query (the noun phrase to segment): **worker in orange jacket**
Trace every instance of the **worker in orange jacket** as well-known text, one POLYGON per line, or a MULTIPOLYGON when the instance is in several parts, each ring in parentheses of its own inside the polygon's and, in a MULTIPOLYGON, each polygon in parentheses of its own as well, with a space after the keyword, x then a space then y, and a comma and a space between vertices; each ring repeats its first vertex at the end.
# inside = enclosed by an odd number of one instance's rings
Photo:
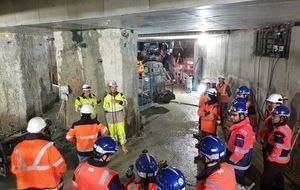
POLYGON ((138 156, 140 157, 136 160, 135 165, 137 171, 138 177, 141 179, 138 181, 135 180, 135 175, 133 172, 133 165, 129 166, 128 170, 126 174, 130 181, 127 185, 126 188, 128 190, 138 190, 142 189, 153 190, 157 190, 157 187, 155 183, 155 177, 158 171, 158 165, 156 159, 152 155, 147 152, 149 151, 142 151, 144 152, 138 156))
POLYGON ((234 167, 228 163, 222 162, 226 149, 224 144, 219 138, 211 136, 205 136, 200 142, 197 147, 199 149, 200 155, 202 161, 205 165, 204 171, 200 173, 197 177, 198 182, 196 190, 209 190, 214 189, 231 190, 236 189, 236 181, 235 176, 234 167))
POLYGON ((76 142, 77 152, 78 158, 80 163, 81 162, 88 160, 87 159, 93 155, 93 146, 99 135, 103 136, 107 136, 108 134, 108 129, 103 125, 96 120, 91 118, 91 114, 93 113, 93 108, 90 104, 86 104, 82 106, 80 110, 81 114, 81 119, 73 124, 71 128, 67 133, 66 136, 66 140, 70 142, 76 142))
POLYGON ((230 87, 225 81, 225 77, 222 75, 221 74, 218 78, 219 82, 216 87, 218 93, 218 97, 220 108, 221 125, 223 130, 224 135, 227 136, 226 121, 228 117, 228 104, 230 100, 231 94, 232 96, 230 87))
POLYGON ((95 143, 93 147, 93 155, 87 162, 83 162, 78 165, 74 172, 74 176, 72 182, 72 190, 124 190, 125 188, 123 184, 121 184, 118 173, 116 171, 110 170, 107 166, 112 158, 113 154, 117 152, 117 146, 115 141, 109 136, 99 137, 95 143))
POLYGON ((219 115, 219 111, 220 113, 217 97, 217 93, 216 89, 212 88, 210 88, 206 90, 205 95, 207 100, 204 104, 200 105, 200 106, 198 110, 198 114, 201 119, 201 125, 200 123, 201 128, 200 129, 202 133, 204 136, 208 134, 215 135, 216 135, 217 123, 217 119, 219 115))
POLYGON ((14 149, 11 158, 11 172, 16 175, 18 189, 52 189, 63 190, 63 183, 62 178, 63 174, 66 170, 66 164, 63 158, 60 153, 51 141, 49 137, 43 134, 43 132, 46 126, 46 122, 42 118, 38 117, 33 117, 28 123, 27 129, 28 133, 23 141, 18 144, 14 149))
POLYGON ((291 128, 286 124, 290 115, 289 109, 286 106, 280 105, 273 109, 271 116, 272 121, 273 125, 273 130, 268 137, 267 148, 267 160, 264 166, 264 171, 261 177, 261 189, 284 189, 284 182, 283 171, 288 163, 290 159, 292 132, 291 128))
POLYGON ((233 165, 235 169, 236 179, 238 183, 242 185, 246 185, 244 179, 244 177, 251 164, 252 158, 253 145, 255 141, 255 134, 253 130, 249 120, 247 117, 247 106, 243 103, 237 103, 232 106, 230 112, 232 124, 230 127, 231 133, 228 141, 228 145, 225 159, 229 164, 233 165))
POLYGON ((267 98, 266 103, 267 101, 267 105, 266 109, 263 123, 259 133, 260 141, 262 145, 262 149, 264 161, 265 162, 267 158, 266 145, 267 147, 268 138, 271 133, 273 129, 272 119, 271 118, 271 114, 274 108, 278 106, 283 104, 284 99, 282 95, 278 94, 272 94, 267 98))

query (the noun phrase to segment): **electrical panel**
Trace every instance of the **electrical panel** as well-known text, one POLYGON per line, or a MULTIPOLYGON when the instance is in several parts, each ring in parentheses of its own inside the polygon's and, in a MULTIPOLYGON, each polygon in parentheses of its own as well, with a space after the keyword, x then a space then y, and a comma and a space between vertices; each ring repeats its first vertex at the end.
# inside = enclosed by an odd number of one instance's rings
POLYGON ((261 29, 257 31, 256 42, 256 55, 259 56, 275 57, 280 58, 288 58, 289 54, 290 39, 291 33, 291 25, 279 25, 281 26, 277 26, 266 28, 261 29))

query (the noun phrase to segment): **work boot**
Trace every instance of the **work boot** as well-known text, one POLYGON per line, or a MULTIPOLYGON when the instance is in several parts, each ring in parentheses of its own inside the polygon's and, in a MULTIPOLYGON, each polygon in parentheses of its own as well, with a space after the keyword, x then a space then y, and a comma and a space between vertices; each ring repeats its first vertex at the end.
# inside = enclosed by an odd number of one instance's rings
POLYGON ((196 140, 200 140, 202 138, 202 134, 200 133, 195 133, 197 134, 193 134, 193 138, 198 139, 196 140))

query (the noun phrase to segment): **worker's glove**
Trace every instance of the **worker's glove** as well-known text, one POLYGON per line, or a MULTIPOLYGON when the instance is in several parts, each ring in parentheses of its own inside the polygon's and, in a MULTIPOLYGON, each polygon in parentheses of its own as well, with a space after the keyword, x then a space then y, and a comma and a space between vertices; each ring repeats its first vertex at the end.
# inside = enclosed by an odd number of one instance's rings
POLYGON ((123 105, 125 103, 122 101, 117 102, 121 105, 123 105))
POLYGON ((130 178, 134 175, 133 174, 134 165, 130 165, 127 170, 126 172, 126 176, 129 178, 130 178))

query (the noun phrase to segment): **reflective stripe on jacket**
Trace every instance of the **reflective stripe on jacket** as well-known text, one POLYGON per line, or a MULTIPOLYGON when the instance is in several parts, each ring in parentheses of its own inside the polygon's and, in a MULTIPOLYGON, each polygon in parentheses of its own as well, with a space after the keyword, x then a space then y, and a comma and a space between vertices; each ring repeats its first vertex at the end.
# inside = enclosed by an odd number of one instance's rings
POLYGON ((98 104, 99 105, 101 101, 98 97, 93 94, 90 95, 90 97, 84 97, 83 94, 82 95, 77 97, 75 100, 75 111, 78 112, 80 111, 80 109, 84 104, 88 104, 92 105, 93 109, 94 109, 94 113, 92 114, 96 114, 96 109, 98 104))
POLYGON ((123 110, 126 105, 127 107, 127 101, 125 97, 122 93, 117 92, 115 96, 112 95, 108 93, 104 98, 103 107, 106 112, 115 112, 123 110), (118 103, 114 103, 111 101, 116 100, 121 102, 118 103))
POLYGON ((103 167, 98 167, 91 165, 86 162, 85 162, 78 165, 74 172, 74 177, 72 181, 72 189, 75 190, 104 190, 109 190, 109 185, 111 181, 114 176, 118 175, 118 173, 109 169, 109 168, 105 166, 103 167))
POLYGON ((66 170, 66 164, 63 158, 57 149, 52 142, 46 140, 38 139, 32 140, 25 140, 19 143, 15 148, 12 154, 11 163, 11 172, 15 174, 17 179, 17 189, 38 188, 46 188, 48 189, 55 188, 59 185, 62 175, 66 170))
POLYGON ((76 142, 77 151, 80 152, 89 152, 93 151, 93 147, 95 142, 97 139, 99 134, 101 134, 101 136, 107 136, 108 134, 108 130, 105 126, 98 122, 93 120, 86 122, 88 123, 83 123, 85 122, 80 120, 79 121, 74 123, 72 127, 68 132, 66 135, 66 140, 70 142, 76 142))
POLYGON ((200 108, 199 106, 199 110, 198 112, 201 119, 201 130, 205 132, 214 134, 216 133, 217 123, 217 119, 219 115, 220 111, 220 109, 217 103, 213 104, 209 104, 205 103, 206 104, 202 104, 200 108))
POLYGON ((232 124, 230 128, 231 132, 231 134, 229 138, 228 144, 227 155, 226 153, 227 162, 233 165, 235 169, 240 170, 247 170, 250 166, 252 157, 252 153, 253 145, 255 141, 255 134, 253 131, 252 127, 249 122, 248 118, 246 118, 246 119, 236 124, 232 124))
POLYGON ((220 166, 220 168, 211 174, 205 179, 201 180, 198 181, 198 186, 197 184, 196 190, 232 190, 236 189, 236 181, 234 169, 231 165, 226 163, 222 163, 220 166))
POLYGON ((274 162, 284 164, 288 163, 290 159, 291 143, 292 135, 292 131, 288 125, 284 125, 282 126, 274 126, 274 128, 271 134, 269 135, 267 147, 268 157, 267 159, 272 162, 274 162))

